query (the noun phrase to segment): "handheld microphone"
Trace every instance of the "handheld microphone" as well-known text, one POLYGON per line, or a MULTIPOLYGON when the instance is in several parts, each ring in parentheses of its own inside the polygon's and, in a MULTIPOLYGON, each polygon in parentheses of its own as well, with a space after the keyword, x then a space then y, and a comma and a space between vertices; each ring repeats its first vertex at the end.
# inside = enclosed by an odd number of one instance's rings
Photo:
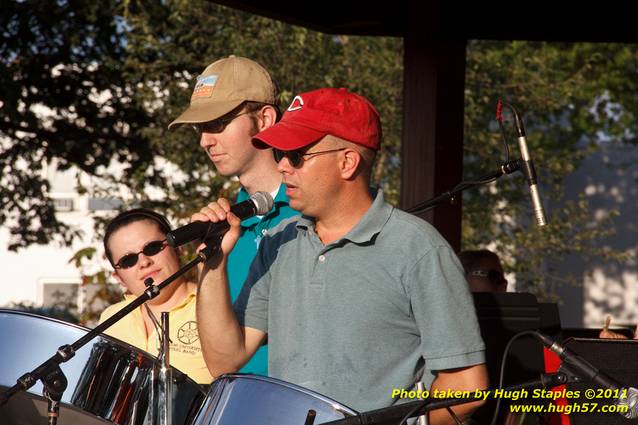
MULTIPOLYGON (((210 235, 223 233, 227 231, 230 227, 227 221, 215 222, 195 221, 186 225, 176 229, 166 234, 166 240, 171 247, 177 247, 198 239, 205 239, 210 235)), ((272 196, 266 192, 260 191, 252 195, 249 199, 231 206, 230 211, 242 220, 257 215, 265 215, 271 210, 274 203, 272 196)))
POLYGON ((619 390, 623 395, 616 400, 616 405, 621 406, 627 406, 627 411, 618 413, 629 419, 638 418, 638 389, 631 387, 624 386, 611 377, 599 370, 585 359, 540 332, 534 332, 540 341, 551 351, 557 355, 574 372, 581 377, 590 380, 595 384, 606 389, 619 390))

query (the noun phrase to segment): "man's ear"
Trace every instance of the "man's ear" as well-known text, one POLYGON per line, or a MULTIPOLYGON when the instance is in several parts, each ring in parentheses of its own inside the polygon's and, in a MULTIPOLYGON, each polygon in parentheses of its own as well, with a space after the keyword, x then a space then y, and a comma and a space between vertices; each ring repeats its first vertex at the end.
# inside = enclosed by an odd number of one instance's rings
POLYGON ((265 105, 260 111, 260 116, 258 121, 259 125, 258 131, 262 131, 272 126, 276 123, 277 113, 274 107, 270 105, 265 105))
POLYGON ((361 153, 354 149, 346 148, 343 152, 343 158, 340 162, 340 170, 342 177, 347 180, 351 180, 358 176, 362 170, 363 162, 361 153))

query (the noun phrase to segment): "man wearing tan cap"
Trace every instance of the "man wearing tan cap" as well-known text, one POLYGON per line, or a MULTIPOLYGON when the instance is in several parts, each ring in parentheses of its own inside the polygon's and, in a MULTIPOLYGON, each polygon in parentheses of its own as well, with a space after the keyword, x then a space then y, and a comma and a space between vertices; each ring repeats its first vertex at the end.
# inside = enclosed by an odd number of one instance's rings
MULTIPOLYGON (((373 160, 382 140, 379 114, 367 99, 343 89, 326 88, 296 95, 280 122, 256 135, 254 143, 272 148, 292 206, 303 215, 287 219, 271 230, 263 240, 242 291, 234 307, 229 302, 225 260, 239 235, 238 218, 230 212, 230 203, 222 198, 202 209, 191 220, 229 221, 231 227, 221 242, 221 254, 201 269, 197 308, 201 341, 212 375, 238 370, 267 337, 269 346, 269 374, 321 393, 361 412, 396 404, 403 390, 407 393, 421 381, 427 390, 448 391, 486 389, 485 347, 461 264, 450 246, 431 225, 384 202, 382 191, 369 189, 373 160)), ((429 413, 430 425, 456 423, 444 409, 429 413)), ((467 416, 477 407, 476 403, 453 407, 460 417, 467 416)))
MULTIPOLYGON (((276 225, 282 220, 298 213, 290 208, 285 187, 270 150, 257 149, 251 142, 253 136, 275 124, 279 115, 276 86, 267 71, 261 65, 247 58, 232 56, 213 62, 199 75, 191 97, 190 106, 169 125, 169 129, 182 125, 191 125, 197 132, 200 144, 221 175, 238 177, 242 187, 235 202, 244 201, 257 191, 270 192, 274 200, 273 209, 265 216, 249 218, 241 222, 241 235, 228 260, 228 274, 231 298, 233 302, 239 294, 260 241, 270 228, 276 225)), ((243 367, 242 372, 267 375, 267 349, 264 345, 255 354, 248 364, 243 367)))

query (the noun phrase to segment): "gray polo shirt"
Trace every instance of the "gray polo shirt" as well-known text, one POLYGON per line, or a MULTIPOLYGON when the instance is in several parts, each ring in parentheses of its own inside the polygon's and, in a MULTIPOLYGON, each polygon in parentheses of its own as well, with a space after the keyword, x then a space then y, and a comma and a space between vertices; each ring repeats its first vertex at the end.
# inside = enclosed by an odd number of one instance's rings
POLYGON ((314 231, 314 223, 306 217, 295 217, 282 222, 264 237, 235 307, 240 324, 268 332, 270 375, 318 392, 360 412, 392 405, 391 393, 394 388, 410 389, 421 379, 429 389, 436 371, 484 363, 484 347, 470 294, 460 263, 450 246, 431 225, 386 203, 380 189, 371 207, 357 225, 339 241, 324 246, 314 231))

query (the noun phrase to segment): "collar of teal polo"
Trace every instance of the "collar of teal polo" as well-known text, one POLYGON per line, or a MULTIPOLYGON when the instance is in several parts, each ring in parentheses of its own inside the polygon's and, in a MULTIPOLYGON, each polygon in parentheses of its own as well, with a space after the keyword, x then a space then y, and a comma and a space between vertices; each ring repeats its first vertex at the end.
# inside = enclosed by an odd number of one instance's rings
MULTIPOLYGON (((341 240, 348 240, 354 243, 361 244, 371 241, 382 229, 389 219, 394 208, 385 202, 382 189, 371 189, 371 193, 374 197, 373 202, 368 210, 361 219, 341 240)), ((314 219, 302 215, 298 220, 297 227, 314 232, 314 219)))
MULTIPOLYGON (((272 209, 264 216, 264 218, 272 214, 282 205, 287 205, 289 201, 285 193, 286 188, 285 184, 281 183, 276 196, 274 200, 274 204, 272 209)), ((252 216, 241 221, 241 227, 251 227, 255 225, 261 221, 261 218, 256 216, 252 216)), ((250 198, 250 195, 242 186, 237 197, 237 203, 241 202, 250 198)))

